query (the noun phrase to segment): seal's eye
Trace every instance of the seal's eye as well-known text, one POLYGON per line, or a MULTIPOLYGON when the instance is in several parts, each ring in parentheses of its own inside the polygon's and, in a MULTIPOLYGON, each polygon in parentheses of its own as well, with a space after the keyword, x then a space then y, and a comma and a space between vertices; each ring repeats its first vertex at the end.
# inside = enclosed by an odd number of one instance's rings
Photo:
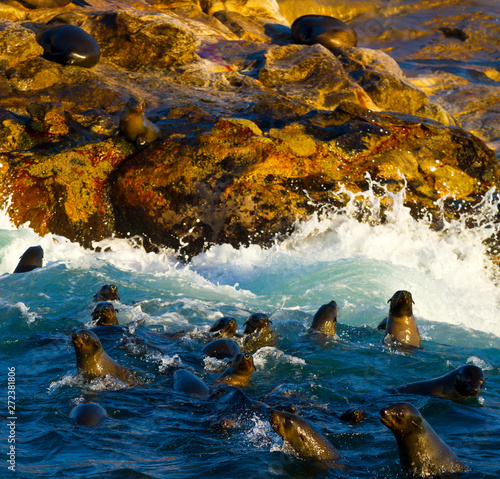
POLYGON ((400 410, 398 411, 397 411, 396 415, 398 419, 402 419, 406 416, 405 415, 404 411, 400 410))

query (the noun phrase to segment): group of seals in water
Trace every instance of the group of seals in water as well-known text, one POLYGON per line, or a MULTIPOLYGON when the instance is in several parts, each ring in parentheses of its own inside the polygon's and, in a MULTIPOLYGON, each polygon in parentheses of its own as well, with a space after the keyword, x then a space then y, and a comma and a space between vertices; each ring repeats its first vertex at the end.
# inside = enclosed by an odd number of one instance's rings
MULTIPOLYGON (((228 317, 219 318, 210 328, 209 341, 202 350, 204 355, 221 359, 230 359, 225 370, 211 384, 207 384, 187 369, 178 369, 173 376, 173 388, 177 393, 204 400, 217 394, 220 387, 229 386, 237 388, 248 386, 255 368, 252 353, 244 348, 249 343, 244 339, 251 336, 250 346, 266 345, 271 331, 276 342, 276 335, 271 327, 272 321, 264 313, 254 313, 245 321, 243 335, 238 336, 236 319, 228 317), (240 348, 234 339, 240 339, 244 352, 240 348)), ((381 409, 380 420, 395 436, 401 464, 406 472, 417 477, 424 477, 468 470, 466 466, 425 420, 414 406, 404 401, 381 409)), ((269 412, 269 424, 284 440, 285 448, 305 460, 318 462, 329 467, 344 467, 338 461, 343 458, 333 445, 307 420, 298 415, 295 407, 290 407, 286 411, 274 408, 269 412)), ((114 361, 105 351, 97 334, 90 330, 81 330, 73 333, 71 337, 75 351, 78 375, 86 381, 111 377, 130 387, 138 386, 140 381, 134 372, 114 361)), ((454 401, 459 401, 479 395, 485 382, 483 371, 478 366, 467 364, 439 377, 406 384, 390 389, 395 394, 433 396, 454 401)), ((414 301, 409 291, 398 291, 391 296, 388 317, 377 327, 385 332, 383 342, 388 348, 422 348, 421 339, 412 308, 414 301)), ((93 296, 92 301, 96 304, 91 314, 94 326, 108 327, 119 324, 113 302, 120 300, 117 285, 106 284, 93 296)), ((337 322, 337 305, 334 300, 320 307, 313 317, 308 333, 335 337, 337 322)), ((76 424, 90 427, 99 424, 107 415, 106 410, 94 402, 77 405, 69 414, 76 424)), ((43 251, 41 247, 31 247, 24 253, 15 272, 28 271, 42 266, 43 251)), ((367 413, 361 408, 354 407, 344 412, 340 418, 353 424, 362 423, 367 413)), ((228 418, 218 422, 219 426, 230 427, 233 421, 228 418)), ((172 334, 165 337, 177 339, 179 335, 172 334)))

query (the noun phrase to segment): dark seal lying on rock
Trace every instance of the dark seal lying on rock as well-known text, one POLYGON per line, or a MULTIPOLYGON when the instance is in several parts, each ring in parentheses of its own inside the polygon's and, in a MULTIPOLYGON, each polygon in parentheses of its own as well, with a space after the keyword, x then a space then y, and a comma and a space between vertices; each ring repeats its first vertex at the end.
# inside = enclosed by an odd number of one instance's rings
POLYGON ((397 441, 400 460, 402 467, 407 473, 417 477, 427 477, 468 470, 446 443, 441 439, 413 405, 406 403, 397 403, 380 411, 382 423, 392 431, 397 441))
POLYGON ((42 246, 32 246, 25 251, 21 257, 19 262, 14 271, 14 273, 22 273, 31 271, 34 269, 39 268, 43 266, 43 258, 44 254, 42 246))
POLYGON ((305 15, 298 18, 292 23, 291 32, 293 40, 297 43, 310 45, 318 43, 329 49, 345 46, 356 47, 358 40, 356 31, 340 20, 334 17, 322 15, 305 15))
POLYGON ((424 381, 415 382, 400 386, 395 389, 396 392, 410 394, 427 395, 439 397, 456 401, 471 397, 477 396, 480 392, 485 382, 485 378, 482 369, 474 365, 464 365, 442 376, 424 381))
POLYGON ((85 380, 90 381, 99 378, 103 378, 107 376, 111 376, 130 386, 134 386, 138 384, 138 380, 130 370, 118 364, 105 352, 97 335, 90 331, 86 330, 73 333, 72 340, 75 349, 78 372, 82 375, 85 380))
POLYGON ((89 68, 94 66, 98 63, 100 56, 100 49, 98 44, 94 38, 84 30, 74 25, 62 24, 61 25, 49 26, 40 30, 35 38, 41 47, 42 46, 44 50, 43 57, 51 61, 59 63, 63 65, 75 65, 89 68))

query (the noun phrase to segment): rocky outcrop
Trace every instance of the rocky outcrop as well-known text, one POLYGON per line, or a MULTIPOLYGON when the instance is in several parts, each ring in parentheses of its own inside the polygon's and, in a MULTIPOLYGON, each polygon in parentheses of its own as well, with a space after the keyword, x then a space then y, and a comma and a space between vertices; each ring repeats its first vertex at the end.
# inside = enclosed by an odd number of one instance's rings
POLYGON ((270 245, 274 238, 291 230, 297 219, 305 218, 326 205, 333 208, 343 205, 347 199, 338 193, 341 186, 353 192, 367 190, 370 177, 392 192, 407 187, 406 201, 415 216, 438 213, 436 202, 445 201, 449 215, 458 215, 464 204, 474 204, 492 187, 500 184, 500 169, 494 155, 482 141, 459 127, 453 117, 407 80, 395 61, 383 52, 365 48, 341 48, 330 51, 320 45, 292 45, 289 28, 273 2, 215 2, 177 1, 137 2, 124 9, 111 1, 97 0, 89 7, 68 6, 48 12, 20 8, 24 22, 3 22, 0 33, 15 38, 23 53, 4 53, 1 72, 4 89, 0 90, 0 201, 16 224, 28 222, 39 233, 55 232, 88 246, 106 236, 144 236, 150 245, 170 246, 188 257, 215 243, 270 245), (94 36, 101 45, 101 61, 92 69, 54 64, 42 58, 33 41, 35 32, 49 20, 76 24, 94 36), (146 102, 146 115, 161 129, 161 139, 139 153, 133 145, 117 135, 118 118, 130 96, 141 96, 146 102))

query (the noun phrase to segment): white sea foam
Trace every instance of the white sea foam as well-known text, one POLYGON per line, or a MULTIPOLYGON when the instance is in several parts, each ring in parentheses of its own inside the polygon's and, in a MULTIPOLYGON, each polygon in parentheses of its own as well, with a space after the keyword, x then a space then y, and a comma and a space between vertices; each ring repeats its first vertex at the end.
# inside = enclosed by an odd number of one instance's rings
MULTIPOLYGON (((405 191, 376 195, 373 188, 357 195, 343 191, 351 200, 343 212, 323 210, 296 224, 295 231, 287 238, 266 249, 257 245, 235 248, 229 245, 215 246, 195 257, 189 265, 183 265, 169 249, 158 253, 146 252, 137 240, 110 239, 99 243, 102 252, 93 252, 56 235, 37 236, 28 226, 13 229, 5 214, 0 214, 0 272, 12 272, 25 248, 39 243, 45 250, 45 262, 49 267, 63 264, 67 269, 84 272, 91 269, 96 275, 107 266, 118 272, 137 289, 150 291, 161 298, 161 291, 167 292, 193 311, 187 322, 196 317, 206 322, 220 316, 222 307, 232 307, 243 314, 247 311, 261 311, 271 314, 284 308, 297 309, 312 315, 322 303, 335 299, 340 306, 339 318, 343 322, 357 326, 374 324, 387 309, 387 301, 396 290, 405 289, 411 291, 415 302, 414 313, 429 335, 433 334, 432 329, 425 329, 425 321, 440 322, 500 335, 498 312, 500 308, 500 290, 495 273, 498 269, 487 256, 483 240, 499 229, 492 220, 498 209, 498 197, 491 191, 474 213, 477 226, 471 229, 465 226, 466 218, 455 222, 443 219, 444 229, 433 231, 426 220, 415 221, 404 204, 405 191), (362 203, 367 222, 361 223, 356 220, 362 203), (391 204, 382 222, 380 210, 382 202, 391 204)), ((186 317, 172 310, 164 311, 157 316, 151 315, 147 322, 170 324, 186 322, 186 317)), ((106 282, 112 273, 102 273, 102 280, 106 282)))

